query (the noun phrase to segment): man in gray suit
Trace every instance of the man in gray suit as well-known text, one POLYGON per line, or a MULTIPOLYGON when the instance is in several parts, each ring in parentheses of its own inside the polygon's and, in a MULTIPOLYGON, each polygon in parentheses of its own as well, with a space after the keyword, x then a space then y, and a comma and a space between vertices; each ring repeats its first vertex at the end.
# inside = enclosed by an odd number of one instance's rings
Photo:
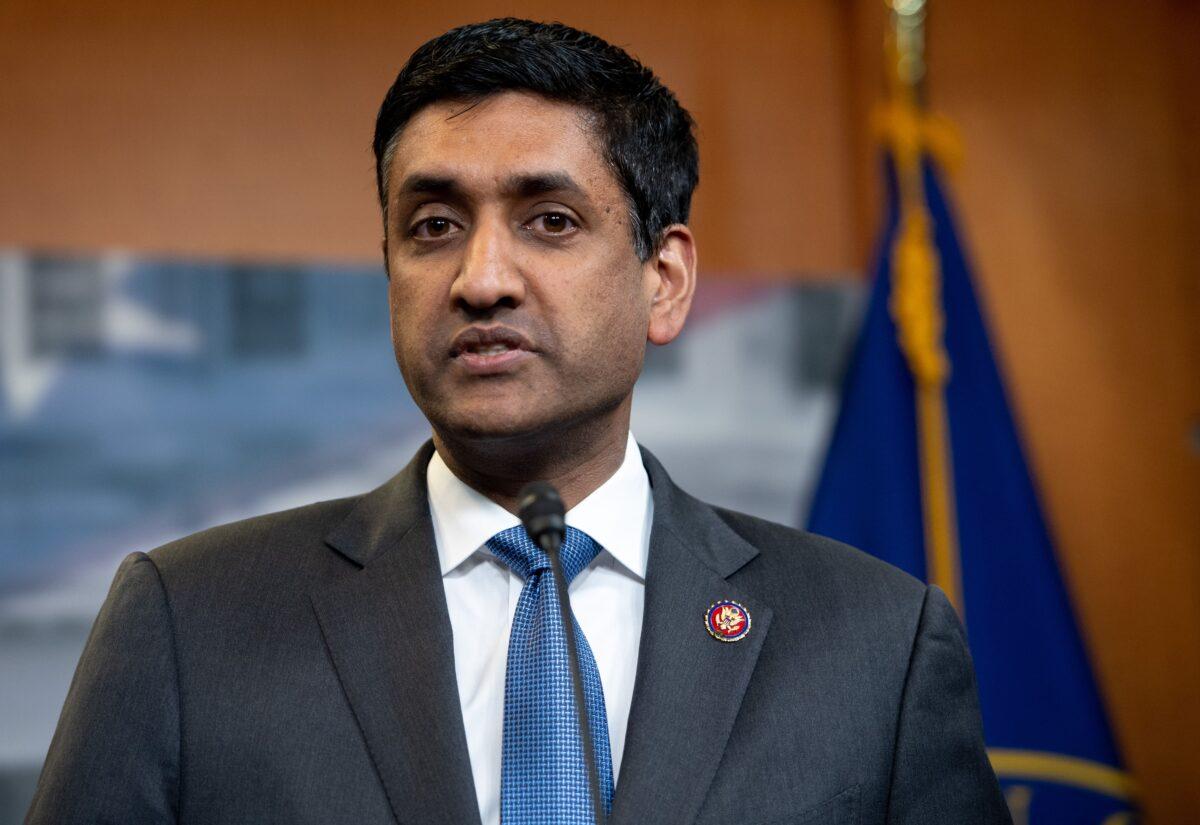
POLYGON ((580 559, 569 589, 606 809, 612 823, 998 823, 1010 821, 984 750, 972 669, 959 622, 943 594, 850 547, 703 503, 683 492, 629 434, 631 395, 647 343, 668 344, 683 328, 695 285, 696 253, 687 218, 698 169, 691 119, 655 76, 618 48, 565 26, 502 19, 452 30, 416 51, 383 101, 375 137, 394 348, 405 383, 432 424, 433 438, 396 477, 372 492, 219 527, 124 560, 84 651, 38 786, 29 822, 522 823, 590 821, 595 812, 583 796, 575 727, 545 724, 573 717, 573 703, 520 704, 562 694, 562 627, 544 607, 549 571, 515 559, 517 493, 529 480, 547 479, 561 492, 580 559))

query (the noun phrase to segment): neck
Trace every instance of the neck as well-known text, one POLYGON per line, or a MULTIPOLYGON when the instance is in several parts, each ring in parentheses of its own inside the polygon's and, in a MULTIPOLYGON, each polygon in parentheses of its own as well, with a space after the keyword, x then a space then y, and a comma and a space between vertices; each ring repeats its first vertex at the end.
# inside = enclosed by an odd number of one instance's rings
POLYGON ((436 448, 449 469, 462 481, 512 513, 516 513, 520 490, 531 481, 545 481, 556 487, 568 511, 614 475, 624 461, 629 427, 630 404, 627 400, 614 413, 601 420, 545 431, 529 436, 488 439, 459 439, 435 429, 433 439, 436 448))

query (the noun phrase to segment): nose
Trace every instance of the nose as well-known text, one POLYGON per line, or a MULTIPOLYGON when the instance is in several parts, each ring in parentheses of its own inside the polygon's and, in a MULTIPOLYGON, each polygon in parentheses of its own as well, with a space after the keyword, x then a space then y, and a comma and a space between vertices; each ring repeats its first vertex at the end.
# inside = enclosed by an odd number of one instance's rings
POLYGON ((515 308, 523 302, 525 295, 525 284, 513 255, 511 234, 502 217, 481 217, 470 230, 458 274, 451 288, 451 299, 455 306, 463 308, 474 314, 486 313, 499 307, 515 308))

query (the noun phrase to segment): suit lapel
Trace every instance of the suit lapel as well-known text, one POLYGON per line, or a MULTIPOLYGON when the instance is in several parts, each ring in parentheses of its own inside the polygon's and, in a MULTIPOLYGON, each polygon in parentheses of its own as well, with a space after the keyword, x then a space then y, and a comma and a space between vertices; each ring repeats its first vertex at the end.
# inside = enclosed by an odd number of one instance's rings
POLYGON ((479 816, 454 670, 452 636, 426 497, 425 470, 433 448, 428 443, 399 475, 367 496, 326 541, 357 566, 310 594, 331 659, 380 777, 396 820, 402 823, 479 823, 479 816))
POLYGON ((647 574, 643 628, 627 737, 611 820, 612 825, 646 822, 693 822, 716 771, 769 627, 772 611, 751 594, 738 591, 726 580, 758 553, 719 519, 712 509, 678 490, 652 455, 642 451, 653 489, 655 509, 647 574), (750 611, 751 632, 741 641, 725 644, 709 636, 704 624, 708 607, 720 599, 735 599, 750 611))

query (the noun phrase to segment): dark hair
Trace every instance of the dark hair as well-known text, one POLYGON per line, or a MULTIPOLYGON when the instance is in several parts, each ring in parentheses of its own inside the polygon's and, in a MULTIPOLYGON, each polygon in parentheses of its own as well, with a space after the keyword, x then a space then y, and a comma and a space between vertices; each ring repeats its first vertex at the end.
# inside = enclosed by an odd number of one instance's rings
POLYGON ((441 100, 475 101, 504 90, 525 90, 559 101, 581 106, 596 115, 596 128, 608 161, 629 201, 635 252, 644 262, 659 248, 665 227, 688 220, 692 193, 698 181, 698 153, 691 116, 652 72, 623 50, 594 35, 561 24, 504 18, 457 27, 423 44, 412 55, 385 96, 377 118, 373 145, 376 161, 377 186, 385 221, 387 214, 385 182, 394 142, 408 121, 423 107, 441 100))

